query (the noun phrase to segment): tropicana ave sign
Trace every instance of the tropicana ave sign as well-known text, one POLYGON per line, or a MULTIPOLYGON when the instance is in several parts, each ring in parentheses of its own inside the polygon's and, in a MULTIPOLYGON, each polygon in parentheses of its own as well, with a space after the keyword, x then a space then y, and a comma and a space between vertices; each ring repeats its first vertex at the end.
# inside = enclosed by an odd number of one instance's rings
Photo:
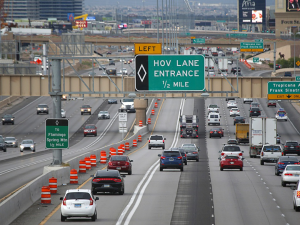
POLYGON ((285 82, 279 81, 272 81, 268 82, 268 99, 276 100, 279 99, 283 100, 286 99, 300 99, 300 82, 289 81, 285 82))
POLYGON ((135 81, 136 87, 136 91, 204 91, 205 87, 205 77, 204 56, 200 55, 141 55, 137 55, 136 58, 136 77, 135 81))

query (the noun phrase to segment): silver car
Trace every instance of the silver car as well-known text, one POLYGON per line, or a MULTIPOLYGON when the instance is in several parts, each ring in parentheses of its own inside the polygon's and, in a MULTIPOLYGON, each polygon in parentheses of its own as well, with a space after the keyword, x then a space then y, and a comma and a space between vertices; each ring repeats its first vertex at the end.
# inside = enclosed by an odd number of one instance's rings
POLYGON ((66 117, 66 111, 63 109, 61 109, 61 117, 64 118, 66 117))
POLYGON ((20 145, 20 152, 23 152, 25 150, 32 150, 30 151, 35 152, 35 145, 36 143, 31 139, 25 139, 27 140, 23 140, 20 145))
POLYGON ((103 119, 110 119, 110 115, 108 111, 100 111, 98 114, 98 120, 103 119))
POLYGON ((6 137, 5 140, 6 146, 9 147, 16 147, 14 148, 18 147, 18 140, 14 137, 6 137))

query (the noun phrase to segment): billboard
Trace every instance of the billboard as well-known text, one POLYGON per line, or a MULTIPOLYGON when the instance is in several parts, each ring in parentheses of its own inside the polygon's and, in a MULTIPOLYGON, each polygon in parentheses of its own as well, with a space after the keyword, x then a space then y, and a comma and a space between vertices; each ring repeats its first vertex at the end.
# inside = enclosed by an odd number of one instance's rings
POLYGON ((118 25, 118 29, 127 29, 127 24, 125 23, 120 24, 118 25))
POLYGON ((266 12, 266 0, 239 0, 239 24, 261 24, 265 22, 266 12))
POLYGON ((300 11, 299 1, 297 0, 286 0, 286 11, 289 12, 295 12, 300 11))
POLYGON ((67 14, 68 18, 67 20, 70 22, 74 21, 74 13, 69 13, 67 14))

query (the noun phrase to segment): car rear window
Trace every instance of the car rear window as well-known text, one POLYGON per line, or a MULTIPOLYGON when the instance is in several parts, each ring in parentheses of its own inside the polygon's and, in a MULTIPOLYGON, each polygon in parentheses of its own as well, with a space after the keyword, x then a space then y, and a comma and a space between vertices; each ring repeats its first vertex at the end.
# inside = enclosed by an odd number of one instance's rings
POLYGON ((240 151, 240 148, 237 146, 225 146, 223 150, 223 151, 234 152, 240 151))
POLYGON ((298 142, 287 142, 286 145, 289 146, 298 146, 298 142))
POLYGON ((284 114, 285 116, 286 112, 284 111, 278 111, 278 114, 284 114))
POLYGON ((164 151, 163 154, 163 156, 171 157, 175 157, 181 155, 179 151, 164 151))
POLYGON ((111 159, 111 161, 127 161, 127 157, 125 156, 112 156, 111 159))
POLYGON ((210 115, 210 118, 218 118, 218 115, 210 115))
POLYGON ((287 170, 292 171, 290 170, 299 171, 300 170, 300 166, 295 166, 297 165, 293 166, 295 165, 291 166, 287 166, 286 169, 287 170))
POLYGON ((209 108, 218 108, 218 106, 216 105, 210 105, 209 108))
POLYGON ((281 150, 282 149, 278 146, 264 146, 263 151, 266 152, 280 152, 281 150))
POLYGON ((239 157, 237 156, 227 156, 224 158, 229 159, 239 159, 239 157))
POLYGON ((163 137, 161 136, 152 136, 151 135, 150 140, 163 140, 163 137))
POLYGON ((66 194, 66 198, 67 200, 74 199, 85 199, 89 200, 91 197, 89 193, 83 192, 70 192, 72 193, 68 193, 66 194))

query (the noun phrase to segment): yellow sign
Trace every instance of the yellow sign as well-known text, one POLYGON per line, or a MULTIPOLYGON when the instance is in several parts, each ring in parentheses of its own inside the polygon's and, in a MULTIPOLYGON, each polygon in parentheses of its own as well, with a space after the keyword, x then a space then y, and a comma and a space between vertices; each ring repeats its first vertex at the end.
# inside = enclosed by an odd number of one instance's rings
POLYGON ((265 50, 261 49, 240 49, 240 52, 262 52, 265 50))
POLYGON ((288 100, 293 99, 291 100, 300 99, 300 94, 268 94, 268 99, 271 100, 288 100))
POLYGON ((135 43, 134 46, 135 44, 134 50, 135 48, 135 55, 144 54, 148 55, 149 54, 162 54, 162 48, 161 43, 135 43))
POLYGON ((300 61, 297 61, 296 64, 298 66, 300 66, 300 61))
POLYGON ((189 37, 192 39, 196 39, 197 38, 193 36, 189 37))

